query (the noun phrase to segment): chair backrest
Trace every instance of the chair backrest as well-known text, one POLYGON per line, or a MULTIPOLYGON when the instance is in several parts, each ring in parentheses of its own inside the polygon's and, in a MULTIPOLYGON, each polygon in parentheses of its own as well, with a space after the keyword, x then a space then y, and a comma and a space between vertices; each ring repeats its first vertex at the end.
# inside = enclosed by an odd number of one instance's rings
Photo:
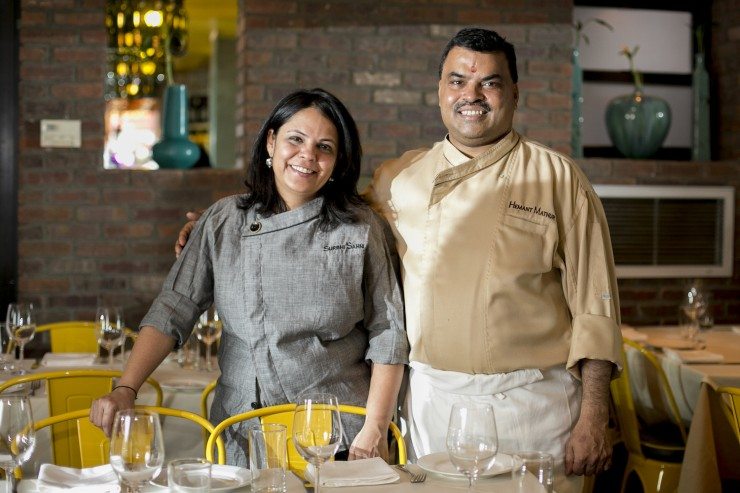
POLYGON ((201 393, 200 403, 201 409, 201 416, 207 419, 209 414, 208 409, 208 400, 210 395, 215 388, 218 382, 217 380, 213 380, 207 385, 201 393))
MULTIPOLYGON (((118 370, 89 369, 42 372, 17 376, 0 383, 0 393, 14 386, 44 380, 47 384, 47 395, 49 407, 49 416, 61 415, 71 411, 90 408, 93 400, 111 391, 114 379, 120 378, 122 372, 118 370)), ((71 467, 81 467, 80 446, 77 427, 65 422, 54 426, 52 430, 52 438, 55 463, 71 467)), ((156 397, 156 405, 161 406, 163 396, 161 387, 155 379, 149 378, 146 382, 155 389, 156 397)))
POLYGON ((736 387, 726 387, 718 387, 716 391, 720 396, 723 402, 722 404, 722 408, 735 434, 739 444, 740 444, 740 388, 736 387))
MULTIPOLYGON (((206 446, 206 458, 213 462, 213 446, 215 441, 225 429, 234 424, 260 417, 261 423, 277 423, 285 425, 287 429, 288 449, 288 464, 290 469, 302 477, 307 465, 306 461, 300 455, 293 444, 292 434, 293 416, 297 404, 285 404, 262 408, 239 414, 226 419, 216 426, 209 439, 206 446)), ((397 448, 397 459, 399 464, 406 464, 406 451, 404 439, 395 423, 391 422, 389 428, 396 442, 397 448)), ((340 412, 361 415, 367 414, 365 408, 356 406, 340 405, 340 412)), ((223 463, 224 459, 220 454, 218 457, 219 463, 223 463)))
POLYGON ((610 385, 611 389, 611 394, 621 437, 629 453, 641 456, 643 455, 640 439, 639 430, 639 425, 630 386, 629 373, 626 356, 623 350, 622 359, 624 363, 620 376, 612 380, 610 385))
POLYGON ((669 418, 678 428, 684 444, 687 442, 687 431, 681 416, 680 411, 669 381, 657 356, 651 351, 640 344, 631 340, 625 339, 624 344, 638 351, 645 359, 649 363, 658 379, 659 387, 660 391, 668 404, 668 409, 669 418))
MULTIPOLYGON (((66 424, 76 430, 79 446, 79 453, 81 460, 81 467, 92 467, 109 463, 109 441, 102 431, 89 421, 89 409, 80 409, 43 419, 34 423, 34 429, 38 430, 48 426, 57 426, 61 424, 66 424)), ((200 426, 209 434, 213 432, 215 427, 205 419, 198 415, 188 411, 157 406, 137 406, 135 408, 157 413, 161 416, 169 416, 188 420, 200 426)), ((226 456, 223 441, 219 436, 215 443, 219 457, 226 456)), ((61 465, 55 458, 55 464, 61 465)))

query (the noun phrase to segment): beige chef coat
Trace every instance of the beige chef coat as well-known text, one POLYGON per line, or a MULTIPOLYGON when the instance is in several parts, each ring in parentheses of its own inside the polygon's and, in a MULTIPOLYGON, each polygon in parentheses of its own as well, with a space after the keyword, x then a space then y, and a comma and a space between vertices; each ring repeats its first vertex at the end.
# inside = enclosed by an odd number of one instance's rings
POLYGON ((412 151, 380 165, 366 196, 391 224, 401 259, 408 335, 411 345, 410 359, 441 369, 476 374, 500 373, 525 368, 545 368, 563 364, 579 378, 578 361, 585 358, 611 361, 621 366, 618 295, 609 235, 603 208, 584 174, 570 159, 512 131, 488 151, 474 159, 467 158, 446 139, 428 149, 412 151))

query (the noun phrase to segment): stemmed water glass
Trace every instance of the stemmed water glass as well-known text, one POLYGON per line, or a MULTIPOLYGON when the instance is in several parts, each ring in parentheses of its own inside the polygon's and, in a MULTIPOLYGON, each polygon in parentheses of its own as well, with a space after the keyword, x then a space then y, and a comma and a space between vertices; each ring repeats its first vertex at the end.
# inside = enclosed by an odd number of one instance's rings
POLYGON ((36 329, 36 321, 32 303, 12 303, 8 306, 6 318, 6 330, 9 337, 12 340, 19 346, 19 360, 21 363, 24 359, 24 346, 33 339, 36 329))
POLYGON ((205 344, 206 348, 206 371, 213 371, 211 348, 212 344, 221 337, 222 329, 222 322, 214 306, 203 313, 194 328, 195 333, 197 338, 205 344))
POLYGON ((98 307, 96 315, 95 328, 98 344, 107 351, 107 359, 104 364, 112 365, 112 354, 114 349, 119 346, 124 338, 124 333, 125 323, 123 319, 123 310, 119 307, 98 307))
POLYGON ((32 425, 33 421, 30 403, 26 396, 1 396, 0 401, 0 466, 5 472, 6 492, 15 492, 13 469, 28 460, 33 452, 35 444, 35 433, 32 425))
POLYGON ((342 430, 338 400, 335 395, 324 393, 307 393, 299 396, 294 416, 293 429, 293 439, 296 449, 304 459, 314 466, 315 470, 314 487, 314 493, 319 493, 320 487, 320 466, 336 453, 341 442, 342 430))
POLYGON ((448 428, 446 442, 447 448, 451 461, 456 468, 468 478, 469 482, 468 491, 472 491, 475 483, 480 473, 487 471, 493 466, 498 448, 498 440, 494 412, 492 406, 487 404, 465 403, 455 403, 452 408, 448 428))
POLYGON ((163 437, 158 413, 132 409, 117 411, 114 418, 110 441, 110 463, 123 485, 127 487, 128 491, 135 493, 141 491, 142 486, 159 474, 163 465, 165 453, 163 437))

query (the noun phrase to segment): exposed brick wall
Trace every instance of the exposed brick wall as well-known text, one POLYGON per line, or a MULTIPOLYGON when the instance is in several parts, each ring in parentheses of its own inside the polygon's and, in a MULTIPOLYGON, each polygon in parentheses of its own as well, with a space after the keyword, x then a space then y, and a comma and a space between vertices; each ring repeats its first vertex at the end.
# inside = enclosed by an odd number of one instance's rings
POLYGON ((712 4, 713 33, 712 38, 712 64, 715 71, 712 87, 717 90, 717 99, 712 106, 719 109, 719 114, 717 120, 719 128, 715 130, 719 135, 719 158, 724 159, 740 159, 740 93, 738 89, 738 73, 740 73, 740 59, 738 55, 740 51, 740 0, 715 0, 712 4))
MULTIPOLYGON (((711 295, 711 310, 716 323, 737 323, 740 319, 740 257, 737 253, 740 246, 740 169, 737 160, 703 162, 633 160, 584 159, 578 162, 593 184, 679 185, 695 185, 706 186, 727 185, 735 187, 735 239, 734 274, 732 278, 708 278, 700 280, 704 289, 711 295)), ((619 289, 623 322, 638 325, 676 323, 678 314, 677 307, 684 295, 683 291, 690 279, 623 279, 619 281, 619 289)))
MULTIPOLYGON (((21 0, 20 49, 19 236, 20 274, 19 297, 36 301, 45 321, 91 317, 98 302, 116 302, 127 307, 130 323, 135 325, 159 289, 172 260, 172 246, 185 210, 206 206, 220 197, 241 190, 241 170, 203 170, 140 172, 102 170, 104 45, 103 0, 21 0), (39 147, 39 121, 44 118, 66 118, 82 120, 83 141, 81 149, 43 149, 39 147)), ((241 1, 239 53, 238 137, 244 154, 253 139, 255 127, 279 96, 299 85, 323 85, 346 101, 359 121, 367 157, 366 174, 381 160, 443 136, 436 106, 436 69, 440 50, 449 36, 465 23, 474 22, 495 27, 517 45, 522 93, 516 124, 519 131, 567 151, 569 119, 569 27, 573 1, 550 2, 486 0, 434 1, 420 6, 418 1, 241 1)), ((737 182, 737 162, 693 163, 585 160, 582 165, 595 182, 626 181, 712 183, 737 182)), ((672 300, 677 294, 666 280, 620 282, 627 322, 661 322, 675 317, 672 300)), ((722 301, 717 320, 740 321, 738 273, 733 279, 708 281, 716 301, 722 301)), ((715 7, 723 15, 721 39, 737 39, 737 23, 725 11, 738 3, 733 0, 716 0, 715 7)), ((736 131, 737 101, 730 83, 716 96, 733 102, 725 120, 736 131)), ((730 79, 738 77, 734 51, 714 50, 730 79)), ((738 145, 732 131, 723 141, 722 156, 737 157, 738 145)))
POLYGON ((97 303, 116 303, 127 307, 129 324, 136 324, 161 286, 164 276, 172 264, 174 239, 186 211, 194 207, 205 207, 220 197, 240 190, 242 172, 238 170, 202 170, 142 172, 102 170, 103 125, 103 76, 105 72, 105 33, 103 25, 105 0, 22 0, 20 24, 19 247, 19 297, 32 300, 42 309, 41 320, 46 321, 93 317, 97 303), (39 147, 39 121, 45 118, 79 119, 82 123, 82 147, 78 149, 43 149, 39 147))

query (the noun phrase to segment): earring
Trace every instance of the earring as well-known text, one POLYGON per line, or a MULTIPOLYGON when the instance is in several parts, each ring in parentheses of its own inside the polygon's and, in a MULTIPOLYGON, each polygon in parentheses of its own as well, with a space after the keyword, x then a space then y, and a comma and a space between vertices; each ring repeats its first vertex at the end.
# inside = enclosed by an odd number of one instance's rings
POLYGON ((265 162, 265 163, 268 168, 272 168, 272 158, 270 157, 268 157, 265 162))
POLYGON ((330 183, 334 182, 334 178, 332 177, 330 177, 328 181, 330 183))

